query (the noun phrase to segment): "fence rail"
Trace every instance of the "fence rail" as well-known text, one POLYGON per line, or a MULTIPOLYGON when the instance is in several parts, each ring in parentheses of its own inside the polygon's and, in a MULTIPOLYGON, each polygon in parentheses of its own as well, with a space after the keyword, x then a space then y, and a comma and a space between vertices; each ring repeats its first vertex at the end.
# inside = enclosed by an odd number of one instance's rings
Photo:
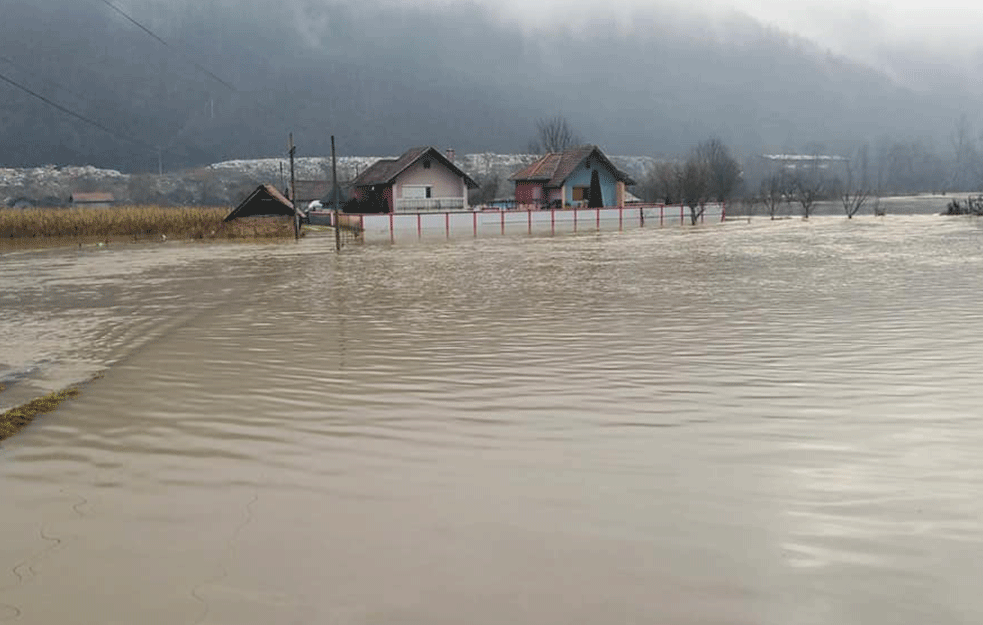
POLYGON ((395 200, 395 212, 399 213, 406 212, 425 212, 456 211, 465 210, 465 197, 438 197, 436 198, 401 198, 395 200))
MULTIPOLYGON (((452 238, 511 235, 518 234, 553 234, 592 231, 616 231, 647 227, 666 227, 692 224, 690 210, 687 206, 649 204, 623 207, 565 209, 493 210, 375 214, 339 214, 338 221, 342 231, 359 240, 366 242, 399 242, 437 238, 452 238)), ((698 219, 698 223, 722 222, 726 216, 726 206, 722 204, 707 204, 698 219)))

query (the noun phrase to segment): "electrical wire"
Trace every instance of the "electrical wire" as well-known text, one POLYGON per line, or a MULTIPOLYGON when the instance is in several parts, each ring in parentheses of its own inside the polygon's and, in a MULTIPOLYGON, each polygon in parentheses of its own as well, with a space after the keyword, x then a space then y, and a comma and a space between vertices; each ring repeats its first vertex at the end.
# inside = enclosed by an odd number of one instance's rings
MULTIPOLYGON (((117 6, 108 0, 98 0, 107 6, 164 46, 172 50, 174 50, 170 43, 161 37, 117 6)), ((197 69, 228 89, 234 92, 239 92, 236 87, 192 59, 186 59, 197 69)))
POLYGON ((137 144, 147 148, 153 151, 157 151, 158 147, 145 142, 139 139, 112 129, 92 119, 74 111, 32 90, 1 73, 0 74, 0 80, 7 83, 58 110, 66 114, 101 130, 117 138, 137 144))

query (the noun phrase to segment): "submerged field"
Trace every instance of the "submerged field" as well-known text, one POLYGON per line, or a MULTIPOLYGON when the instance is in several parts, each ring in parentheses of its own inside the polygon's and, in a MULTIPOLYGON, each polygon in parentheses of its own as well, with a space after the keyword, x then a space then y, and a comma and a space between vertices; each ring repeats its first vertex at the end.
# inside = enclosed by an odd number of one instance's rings
POLYGON ((135 240, 155 238, 188 239, 272 238, 293 236, 293 228, 289 218, 249 218, 226 222, 222 221, 229 212, 229 207, 191 207, 121 206, 110 208, 70 208, 0 209, 0 239, 71 238, 75 239, 98 238, 130 238, 135 240))

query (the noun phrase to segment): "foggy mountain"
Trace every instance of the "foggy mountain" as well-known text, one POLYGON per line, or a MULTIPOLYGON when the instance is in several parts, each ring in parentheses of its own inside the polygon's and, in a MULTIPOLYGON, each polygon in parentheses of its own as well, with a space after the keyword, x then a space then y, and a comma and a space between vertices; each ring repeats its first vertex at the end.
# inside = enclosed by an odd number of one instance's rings
POLYGON ((160 3, 141 0, 113 3, 168 44, 163 44, 100 0, 8 0, 0 27, 0 74, 115 133, 106 132, 45 104, 6 82, 0 83, 0 166, 90 164, 134 172, 157 170, 159 151, 165 170, 230 159, 275 156, 285 153, 288 133, 293 132, 299 155, 328 155, 331 134, 336 135, 340 155, 393 155, 420 143, 455 148, 460 152, 523 152, 534 135, 536 119, 564 114, 581 138, 615 154, 678 155, 713 134, 741 153, 802 150, 817 145, 830 152, 849 153, 859 141, 890 137, 945 144, 960 114, 979 110, 980 100, 953 81, 945 92, 907 86, 879 71, 739 14, 713 17, 665 8, 636 16, 626 24, 605 15, 603 3, 591 8, 587 19, 566 23, 562 14, 530 25, 519 15, 503 16, 471 1, 419 6, 388 0, 369 0, 356 4, 309 0, 160 3))

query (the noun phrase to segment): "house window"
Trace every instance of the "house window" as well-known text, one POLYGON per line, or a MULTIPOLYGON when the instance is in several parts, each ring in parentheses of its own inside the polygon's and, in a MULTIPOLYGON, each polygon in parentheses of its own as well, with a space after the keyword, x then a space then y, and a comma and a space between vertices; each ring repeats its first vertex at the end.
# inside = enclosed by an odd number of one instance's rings
POLYGON ((432 197, 432 186, 416 185, 407 185, 403 187, 402 197, 405 199, 427 199, 432 197))
POLYGON ((431 165, 431 161, 429 160, 424 160, 423 163, 423 168, 426 169, 430 169, 431 165))
POLYGON ((531 190, 531 196, 533 200, 538 200, 542 199, 542 187, 538 186, 533 186, 531 190))
POLYGON ((588 199, 589 193, 589 186, 574 186, 572 190, 572 201, 584 201, 588 199))

